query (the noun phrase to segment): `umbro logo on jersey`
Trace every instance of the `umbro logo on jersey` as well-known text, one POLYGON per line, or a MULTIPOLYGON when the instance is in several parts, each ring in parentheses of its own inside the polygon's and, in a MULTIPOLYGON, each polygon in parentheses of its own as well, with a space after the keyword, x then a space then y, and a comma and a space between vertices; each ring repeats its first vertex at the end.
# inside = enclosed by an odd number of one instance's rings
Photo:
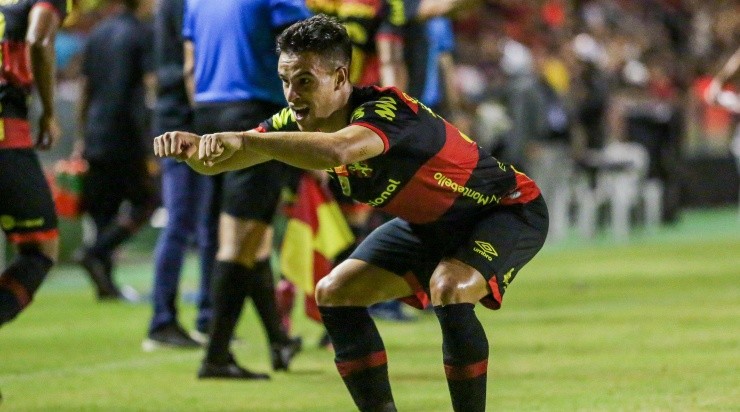
POLYGON ((498 254, 494 247, 490 243, 481 241, 475 241, 477 247, 474 247, 473 250, 475 252, 486 258, 487 260, 492 261, 494 256, 498 256, 498 254))

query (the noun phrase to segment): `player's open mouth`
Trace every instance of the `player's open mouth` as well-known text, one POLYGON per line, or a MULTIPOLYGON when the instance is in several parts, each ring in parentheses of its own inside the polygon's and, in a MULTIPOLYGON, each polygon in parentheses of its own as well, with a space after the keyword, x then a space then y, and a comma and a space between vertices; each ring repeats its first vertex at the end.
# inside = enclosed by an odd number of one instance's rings
POLYGON ((308 114, 310 110, 309 109, 308 107, 304 108, 297 108, 293 107, 292 109, 295 115, 297 120, 301 120, 305 118, 308 114))

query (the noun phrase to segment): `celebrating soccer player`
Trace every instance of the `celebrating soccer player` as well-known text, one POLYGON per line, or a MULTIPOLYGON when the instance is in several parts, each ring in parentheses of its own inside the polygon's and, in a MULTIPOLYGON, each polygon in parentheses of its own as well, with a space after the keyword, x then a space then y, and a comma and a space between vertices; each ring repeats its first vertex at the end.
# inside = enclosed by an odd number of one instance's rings
POLYGON ((363 411, 395 411, 383 342, 366 307, 388 299, 401 299, 422 308, 431 300, 442 330, 444 366, 454 411, 485 411, 488 343, 483 327, 475 315, 474 305, 478 302, 491 309, 499 309, 505 291, 524 264, 531 260, 544 243, 548 224, 547 208, 536 184, 513 167, 490 156, 463 133, 415 99, 394 88, 354 88, 349 80, 351 45, 345 29, 335 21, 320 14, 287 28, 278 39, 278 71, 289 106, 251 131, 220 133, 200 136, 184 132, 168 132, 154 139, 154 154, 182 159, 198 172, 210 174, 243 168, 274 159, 305 169, 326 169, 344 194, 398 217, 369 234, 352 255, 318 283, 315 296, 335 350, 335 364, 358 408, 363 411))

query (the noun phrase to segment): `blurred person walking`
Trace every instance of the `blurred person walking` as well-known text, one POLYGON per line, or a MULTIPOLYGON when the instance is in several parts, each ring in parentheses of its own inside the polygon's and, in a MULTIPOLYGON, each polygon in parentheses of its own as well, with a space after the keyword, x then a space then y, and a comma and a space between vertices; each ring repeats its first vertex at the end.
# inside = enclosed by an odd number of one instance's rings
MULTIPOLYGON (((162 200, 168 216, 167 223, 159 236, 155 250, 153 290, 152 294, 153 315, 149 325, 147 337, 141 346, 146 352, 161 347, 198 348, 201 344, 190 337, 178 321, 177 299, 181 273, 185 253, 192 238, 196 240, 200 256, 200 285, 197 301, 198 311, 195 330, 207 331, 212 316, 212 308, 210 296, 210 283, 217 245, 218 195, 219 179, 198 174, 184 164, 171 159, 161 159, 162 181, 162 200)), ((159 4, 154 23, 154 56, 157 79, 157 98, 154 109, 153 134, 158 135, 168 130, 192 130, 192 111, 185 86, 183 70, 183 48, 182 27, 184 11, 184 0, 164 0, 159 4)))
POLYGON ((146 134, 145 84, 153 86, 152 59, 152 29, 135 16, 140 0, 113 0, 113 14, 101 22, 92 32, 85 47, 82 67, 83 79, 78 122, 84 140, 78 140, 75 150, 76 155, 81 155, 90 165, 84 181, 82 200, 84 210, 91 216, 96 230, 95 243, 83 250, 77 258, 92 279, 99 299, 132 299, 137 296, 124 295, 113 280, 113 255, 117 248, 134 234, 148 220, 155 206, 155 197, 147 168, 148 142, 143 141, 146 134))
POLYGON ((22 0, 0 3, 0 15, 3 19, 0 46, 2 50, 2 67, 0 71, 0 194, 0 225, 8 240, 15 246, 16 256, 0 275, 0 326, 12 320, 29 304, 58 256, 58 231, 53 199, 34 148, 47 150, 61 137, 61 131, 54 110, 55 64, 54 40, 58 29, 69 11, 69 4, 63 0, 22 0), (32 141, 27 101, 35 84, 41 102, 42 112, 38 121, 36 141, 32 141), (30 55, 30 68, 26 57, 30 55))
MULTIPOLYGON (((194 105, 194 127, 199 134, 228 130, 245 130, 253 128, 285 104, 278 78, 273 68, 278 64, 274 49, 276 36, 287 26, 311 15, 302 0, 269 1, 265 0, 239 0, 227 2, 215 2, 204 0, 187 0, 183 27, 186 84, 194 105)), ((267 333, 273 370, 287 370, 292 357, 301 349, 300 338, 290 338, 282 327, 275 303, 274 281, 269 262, 269 254, 272 241, 270 223, 275 213, 282 186, 291 170, 280 162, 268 162, 252 169, 231 172, 223 175, 223 194, 219 227, 219 243, 212 283, 213 319, 209 333, 206 355, 198 372, 198 378, 267 379, 268 375, 250 371, 239 366, 228 348, 247 297, 251 297, 267 333)))

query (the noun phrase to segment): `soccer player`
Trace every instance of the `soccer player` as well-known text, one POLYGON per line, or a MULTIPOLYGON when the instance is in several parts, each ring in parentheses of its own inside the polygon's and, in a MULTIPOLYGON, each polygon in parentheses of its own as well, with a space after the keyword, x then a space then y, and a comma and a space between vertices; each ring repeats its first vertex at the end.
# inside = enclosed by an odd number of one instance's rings
POLYGON ((504 292, 522 267, 544 244, 548 225, 547 208, 535 183, 512 167, 491 157, 460 131, 413 98, 394 88, 353 88, 349 80, 350 44, 344 27, 321 14, 287 28, 278 39, 279 60, 278 71, 289 106, 252 131, 219 133, 201 136, 183 132, 170 132, 154 138, 154 154, 179 158, 198 171, 207 174, 247 167, 273 159, 306 169, 327 169, 345 194, 398 217, 371 232, 350 257, 317 284, 316 300, 335 349, 335 363, 357 407, 363 411, 395 411, 383 342, 366 306, 389 299, 402 299, 423 308, 430 298, 442 329, 444 365, 454 410, 468 412, 485 410, 488 344, 485 332, 473 309, 477 301, 491 309, 499 309, 504 292))
POLYGON ((36 147, 43 150, 50 148, 61 135, 54 108, 55 62, 54 41, 57 30, 69 11, 66 0, 21 0, 0 2, 2 65, 0 69, 0 194, 0 224, 8 239, 17 249, 17 256, 0 275, 0 325, 12 320, 28 305, 56 259, 58 252, 58 237, 57 220, 52 197, 33 147, 28 118, 27 100, 35 82, 41 102, 42 113, 38 121, 36 147), (26 62, 29 55, 31 66, 26 62))

